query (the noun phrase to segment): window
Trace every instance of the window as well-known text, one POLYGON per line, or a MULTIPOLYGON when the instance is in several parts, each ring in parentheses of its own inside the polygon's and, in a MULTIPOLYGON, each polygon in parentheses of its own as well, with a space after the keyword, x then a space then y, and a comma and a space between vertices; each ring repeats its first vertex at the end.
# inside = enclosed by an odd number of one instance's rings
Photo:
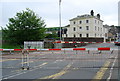
POLYGON ((96 24, 96 19, 95 22, 96 24))
POLYGON ((82 27, 78 27, 81 29, 82 29, 82 27))
POLYGON ((82 37, 82 34, 80 34, 80 37, 82 37))
POLYGON ((76 24, 75 20, 73 23, 74 24, 76 24))
POLYGON ((99 32, 99 28, 98 26, 98 30, 99 32))
POLYGON ((76 31, 76 28, 74 26, 73 30, 76 31))
POLYGON ((95 29, 96 31, 96 27, 95 25, 95 29))
POLYGON ((99 25, 99 20, 98 23, 99 25))
POLYGON ((75 37, 76 37, 75 33, 74 36, 75 37))
POLYGON ((80 21, 80 24, 82 24, 82 21, 80 21))
POLYGON ((86 23, 89 23, 89 20, 86 20, 86 23))
POLYGON ((89 30, 89 26, 86 26, 86 30, 89 30))
POLYGON ((89 34, 86 34, 86 37, 89 37, 89 34))
POLYGON ((96 34, 95 32, 95 36, 96 38, 96 34))

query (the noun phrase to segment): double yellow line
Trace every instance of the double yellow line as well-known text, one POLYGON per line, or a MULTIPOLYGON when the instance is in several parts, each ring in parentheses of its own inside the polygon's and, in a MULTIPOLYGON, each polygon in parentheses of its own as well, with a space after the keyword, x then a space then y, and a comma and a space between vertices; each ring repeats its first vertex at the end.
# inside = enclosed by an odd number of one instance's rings
POLYGON ((17 59, 2 59, 4 60, 0 59, 0 62, 10 61, 15 60, 19 60, 17 59))
POLYGON ((58 73, 48 76, 41 78, 40 78, 36 80, 33 81, 39 81, 41 79, 57 79, 61 76, 67 73, 68 71, 69 73, 68 69, 71 67, 71 63, 70 63, 58 73))
POLYGON ((96 75, 93 79, 92 81, 100 81, 103 77, 109 66, 111 62, 109 61, 111 60, 109 60, 105 62, 103 66, 104 67, 101 67, 99 71, 98 71, 96 75))

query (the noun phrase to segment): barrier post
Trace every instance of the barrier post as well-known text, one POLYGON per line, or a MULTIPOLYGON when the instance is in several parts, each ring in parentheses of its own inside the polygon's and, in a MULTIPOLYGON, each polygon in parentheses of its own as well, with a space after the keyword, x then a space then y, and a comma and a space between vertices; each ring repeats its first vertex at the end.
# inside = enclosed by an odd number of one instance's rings
POLYGON ((103 52, 99 50, 98 53, 99 54, 101 54, 103 52))
POLYGON ((22 50, 22 58, 21 56, 22 60, 22 67, 21 67, 24 71, 24 50, 22 50))
POLYGON ((23 49, 22 52, 22 68, 21 66, 22 70, 28 69, 26 70, 29 70, 29 51, 31 46, 28 46, 28 49, 26 50, 23 49), (26 64, 23 63, 26 62, 26 64), (25 67, 25 65, 26 65, 26 66, 25 67))
POLYGON ((12 54, 11 50, 10 49, 10 54, 12 54))
POLYGON ((27 56, 26 54, 27 62, 27 70, 29 70, 29 65, 30 67, 29 62, 29 50, 27 50, 27 56))
POLYGON ((20 45, 20 48, 22 53, 21 57, 22 61, 22 67, 20 68, 24 69, 23 66, 23 64, 24 54, 22 45, 20 45))
POLYGON ((113 54, 114 49, 113 51, 112 49, 111 54, 113 54))
POLYGON ((22 49, 22 58, 21 56, 22 60, 22 69, 24 69, 23 63, 24 59, 24 53, 22 49))
POLYGON ((29 65, 30 67, 29 62, 29 51, 31 46, 28 46, 27 55, 26 54, 27 66, 27 70, 29 70, 29 65))
POLYGON ((88 50, 88 55, 90 52, 90 50, 88 50))
POLYGON ((76 53, 77 55, 77 51, 76 49, 76 53))
POLYGON ((65 53, 65 48, 64 50, 64 55, 65 53))
POLYGON ((54 54, 53 50, 52 49, 52 54, 54 54))

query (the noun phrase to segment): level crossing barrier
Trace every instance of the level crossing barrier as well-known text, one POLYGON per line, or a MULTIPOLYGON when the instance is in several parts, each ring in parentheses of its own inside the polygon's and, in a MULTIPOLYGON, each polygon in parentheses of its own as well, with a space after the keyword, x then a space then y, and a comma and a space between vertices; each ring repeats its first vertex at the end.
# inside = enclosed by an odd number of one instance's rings
MULTIPOLYGON (((23 50, 33 51, 63 51, 61 50, 65 51, 66 50, 76 51, 80 50, 78 51, 88 51, 88 55, 91 50, 97 51, 101 51, 99 52, 104 51, 111 51, 112 54, 114 50, 118 50, 116 49, 112 49, 109 47, 100 47, 98 48, 69 48, 55 49, 26 49, 23 50)), ((11 51, 9 52, 14 51, 22 51, 23 49, 0 49, 0 51, 11 51)))
MULTIPOLYGON (((22 60, 21 68, 24 70, 29 70, 31 66, 29 65, 31 65, 30 62, 31 58, 32 60, 36 60, 37 59, 38 61, 42 59, 44 60, 48 58, 48 60, 53 60, 55 59, 59 60, 63 58, 64 59, 68 59, 68 60, 70 59, 75 60, 73 59, 78 60, 80 60, 81 63, 85 65, 87 66, 80 66, 82 67, 94 67, 92 66, 96 67, 100 65, 98 65, 96 60, 100 60, 102 64, 103 57, 101 56, 105 54, 103 53, 104 54, 100 54, 101 52, 106 51, 110 51, 111 53, 110 55, 109 53, 104 56, 109 56, 108 57, 109 59, 109 57, 113 52, 113 51, 117 49, 113 49, 109 47, 101 47, 97 48, 70 48, 54 49, 0 49, 0 51, 17 51, 21 52, 21 62, 22 60), (50 51, 49 53, 47 52, 50 57, 42 58, 43 57, 39 55, 42 54, 41 51, 46 52, 46 51, 50 51), (88 66, 85 64, 84 63, 84 61, 89 61, 87 62, 93 61, 93 65, 89 65, 88 63, 88 66), (35 52, 39 52, 39 54, 36 56, 33 54, 35 56, 31 56, 33 55, 29 53, 32 51, 35 52), (54 50, 55 51, 64 51, 64 52, 63 57, 62 54, 63 52, 59 53, 60 54, 55 54, 54 50), (93 54, 93 51, 99 51, 99 55, 97 54, 98 55, 93 54), (60 55, 61 53, 61 57, 58 59, 57 57, 55 58, 51 57, 54 56, 60 55), (66 56, 72 56, 72 55, 76 57, 74 59, 74 57, 70 58, 66 58, 66 56), (77 58, 77 56, 78 56, 81 55, 84 57, 82 58, 77 58), (84 51, 82 52, 86 51, 86 53, 82 53, 81 51, 84 51), (85 58, 84 56, 85 54, 86 56, 85 58), (52 55, 51 53, 52 50, 52 55), (88 51, 88 55, 87 53, 88 51), (70 52, 67 52, 68 51, 70 52)), ((104 57, 104 59, 108 59, 105 57, 104 57)), ((32 65, 33 67, 33 64, 32 65)))
MULTIPOLYGON (((85 50, 91 50, 92 49, 93 50, 99 51, 100 49, 101 51, 105 51, 106 50, 106 51, 110 51, 113 50, 112 48, 109 47, 99 47, 100 48, 24 49, 24 50, 29 50, 29 51, 41 51, 41 50, 46 50, 46 51, 48 50, 48 51, 58 51, 59 50, 60 51, 60 50, 73 50, 74 51, 74 50, 84 50, 85 51, 85 50)), ((0 51, 22 51, 23 49, 0 49, 0 51)), ((116 50, 114 49, 114 50, 116 50)))
POLYGON ((52 43, 120 43, 120 42, 78 42, 72 41, 74 42, 66 41, 57 41, 52 43))

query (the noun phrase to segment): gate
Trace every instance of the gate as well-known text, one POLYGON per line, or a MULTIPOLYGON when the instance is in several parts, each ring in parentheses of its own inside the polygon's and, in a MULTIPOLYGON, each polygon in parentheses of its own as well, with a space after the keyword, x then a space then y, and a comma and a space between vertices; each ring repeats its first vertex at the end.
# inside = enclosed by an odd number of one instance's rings
MULTIPOLYGON (((10 58, 13 59, 15 58, 15 60, 12 60, 11 64, 9 64, 9 61, 7 65, 3 63, 2 66, 3 70, 3 78, 7 76, 4 76, 5 75, 6 75, 5 71, 9 69, 9 70, 13 70, 17 71, 19 70, 24 72, 24 70, 30 70, 38 69, 42 67, 42 70, 50 70, 50 71, 58 69, 63 69, 66 65, 70 64, 69 71, 78 70, 78 72, 81 68, 87 71, 87 69, 91 69, 90 68, 96 72, 97 71, 96 69, 104 68, 107 69, 112 67, 111 64, 114 63, 114 62, 117 57, 118 53, 118 49, 112 49, 108 47, 101 47, 99 48, 73 48, 51 49, 18 49, 13 49, 10 51, 20 51, 19 54, 12 55, 12 57, 10 57, 4 56, 4 61, 6 57, 8 61, 10 58)), ((116 65, 112 68, 118 68, 118 65, 116 65)), ((5 51, 3 48, 2 51, 5 51)), ((8 49, 7 50, 8 52, 8 49)))

